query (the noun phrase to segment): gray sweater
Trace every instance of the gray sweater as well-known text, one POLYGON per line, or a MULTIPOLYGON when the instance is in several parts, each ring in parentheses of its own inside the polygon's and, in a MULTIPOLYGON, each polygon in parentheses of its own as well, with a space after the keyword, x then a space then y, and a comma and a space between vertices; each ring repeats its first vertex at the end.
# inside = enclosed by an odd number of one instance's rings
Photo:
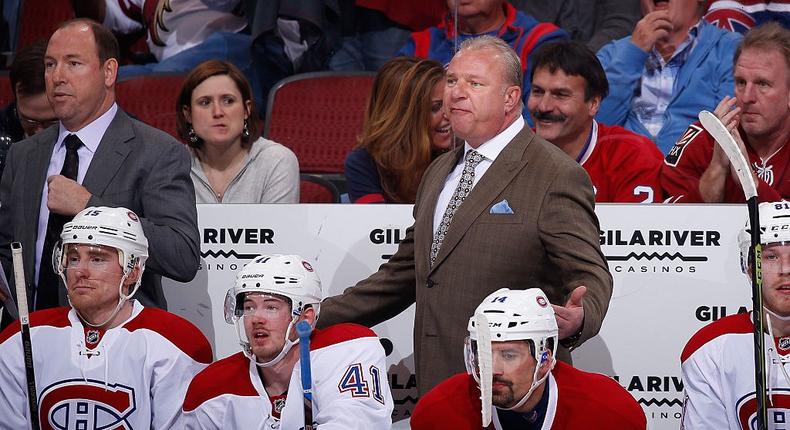
POLYGON ((297 158, 291 150, 280 144, 260 137, 252 145, 244 165, 237 175, 230 183, 221 202, 217 197, 216 193, 211 187, 196 154, 192 151, 191 176, 195 189, 197 203, 299 203, 299 192, 300 176, 297 158))

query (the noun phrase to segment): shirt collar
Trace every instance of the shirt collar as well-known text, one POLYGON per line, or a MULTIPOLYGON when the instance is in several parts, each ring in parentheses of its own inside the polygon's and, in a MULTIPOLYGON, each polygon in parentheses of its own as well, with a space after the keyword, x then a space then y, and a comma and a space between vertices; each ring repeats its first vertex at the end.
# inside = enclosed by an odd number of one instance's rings
MULTIPOLYGON (((523 129, 525 122, 522 116, 518 115, 517 119, 508 127, 490 140, 483 143, 477 149, 473 148, 466 142, 464 146, 464 155, 471 149, 474 149, 484 157, 491 162, 495 161, 498 156, 508 143, 523 129)), ((462 156, 461 162, 463 162, 463 158, 462 156)))
POLYGON ((696 43, 699 33, 699 32, 704 20, 702 19, 689 29, 689 30, 685 39, 678 46, 668 61, 665 62, 660 54, 655 47, 651 50, 647 65, 646 65, 649 70, 654 70, 667 64, 673 63, 682 64, 685 62, 696 43))
POLYGON ((83 144, 91 153, 95 153, 107 129, 114 118, 118 110, 117 104, 113 103, 109 110, 81 129, 75 132, 68 131, 62 123, 59 124, 59 128, 58 139, 56 143, 56 149, 63 146, 63 142, 66 136, 70 134, 76 134, 83 144))

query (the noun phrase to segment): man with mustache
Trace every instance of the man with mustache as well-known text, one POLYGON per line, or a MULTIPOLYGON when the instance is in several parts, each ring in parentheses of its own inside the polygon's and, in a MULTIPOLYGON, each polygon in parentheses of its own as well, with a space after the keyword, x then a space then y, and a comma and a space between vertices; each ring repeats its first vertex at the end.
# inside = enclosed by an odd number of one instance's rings
MULTIPOLYGON (((787 175, 790 165, 790 109, 790 31, 775 23, 768 23, 749 31, 736 51, 734 62, 735 97, 725 97, 714 111, 739 144, 742 154, 751 164, 760 201, 777 201, 790 198, 790 179, 787 175)), ((741 203, 745 201, 744 194, 725 154, 698 122, 694 122, 666 156, 661 174, 661 185, 672 200, 682 202, 741 203)))
POLYGON ((619 126, 607 126, 593 119, 608 91, 608 83, 604 72, 594 53, 579 42, 562 41, 544 45, 535 52, 532 81, 532 89, 528 99, 528 109, 532 115, 537 134, 557 146, 584 167, 593 182, 596 202, 650 203, 662 201, 658 177, 661 166, 662 155, 653 142, 644 136, 638 135, 619 126))
POLYGON ((444 381, 421 398, 413 412, 410 424, 412 430, 481 430, 483 408, 490 409, 494 428, 498 430, 523 429, 595 429, 642 430, 646 428, 645 414, 632 396, 615 381, 604 375, 585 372, 556 360, 554 353, 558 331, 553 309, 541 289, 512 290, 503 288, 496 291, 483 300, 468 323, 469 335, 465 343, 466 372, 457 374, 444 381), (477 315, 484 315, 488 322, 491 342, 492 372, 492 404, 482 406, 480 387, 481 370, 480 330, 475 323, 477 315))
POLYGON ((741 35, 721 29, 701 19, 705 9, 705 0, 641 0, 644 16, 636 25, 632 35, 607 44, 597 54, 606 72, 610 87, 610 95, 603 100, 596 118, 605 124, 618 125, 648 137, 655 142, 661 152, 666 153, 679 138, 687 125, 695 121, 700 110, 712 108, 722 97, 733 93, 731 58, 741 35))

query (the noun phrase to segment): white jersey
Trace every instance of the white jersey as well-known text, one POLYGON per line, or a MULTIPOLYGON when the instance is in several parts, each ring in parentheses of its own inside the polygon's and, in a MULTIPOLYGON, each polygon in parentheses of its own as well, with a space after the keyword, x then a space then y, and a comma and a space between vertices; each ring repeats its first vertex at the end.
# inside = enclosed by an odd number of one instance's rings
MULTIPOLYGON (((689 340, 681 356, 682 374, 686 398, 684 404, 681 427, 685 429, 756 429, 756 401, 755 394, 753 326, 750 313, 733 315, 716 321, 702 328, 689 340)), ((790 366, 781 363, 783 357, 790 358, 790 337, 772 339, 765 334, 767 388, 769 396, 768 428, 772 430, 785 429, 790 421, 790 383, 783 374, 781 365, 790 373, 790 366)))
POLYGON ((104 0, 106 4, 106 12, 103 26, 122 34, 128 34, 147 28, 147 44, 152 54, 160 61, 201 43, 212 34, 216 32, 225 32, 238 33, 248 25, 244 17, 233 13, 239 6, 241 0, 104 0))
MULTIPOLYGON (((31 335, 41 428, 70 430, 127 429, 166 429, 171 427, 177 417, 190 379, 212 360, 211 346, 200 331, 188 321, 160 309, 146 308, 134 301, 132 316, 120 326, 102 332, 83 326, 73 310, 62 307, 31 313, 31 335)), ((24 363, 19 325, 15 323, 0 334, 0 429, 16 430, 30 428, 24 363)))
MULTIPOLYGON (((385 354, 376 334, 369 329, 355 324, 338 324, 313 333, 311 337, 311 370, 313 386, 313 420, 320 430, 390 429, 393 404, 387 379, 385 354)), ((242 353, 237 353, 211 365, 195 377, 189 387, 178 428, 189 429, 273 429, 294 430, 304 427, 303 400, 299 361, 294 367, 285 399, 278 395, 271 399, 264 387, 257 366, 242 353), (274 408, 279 409, 280 419, 276 418, 277 412, 274 408)))

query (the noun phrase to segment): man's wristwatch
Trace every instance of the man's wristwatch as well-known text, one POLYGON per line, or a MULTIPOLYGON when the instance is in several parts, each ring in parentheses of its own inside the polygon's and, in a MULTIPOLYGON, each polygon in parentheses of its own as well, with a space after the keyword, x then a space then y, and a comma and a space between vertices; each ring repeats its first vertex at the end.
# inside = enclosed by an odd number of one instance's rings
POLYGON ((583 329, 583 324, 578 331, 572 335, 566 338, 559 341, 561 345, 569 349, 573 349, 577 347, 578 343, 581 338, 583 329))

